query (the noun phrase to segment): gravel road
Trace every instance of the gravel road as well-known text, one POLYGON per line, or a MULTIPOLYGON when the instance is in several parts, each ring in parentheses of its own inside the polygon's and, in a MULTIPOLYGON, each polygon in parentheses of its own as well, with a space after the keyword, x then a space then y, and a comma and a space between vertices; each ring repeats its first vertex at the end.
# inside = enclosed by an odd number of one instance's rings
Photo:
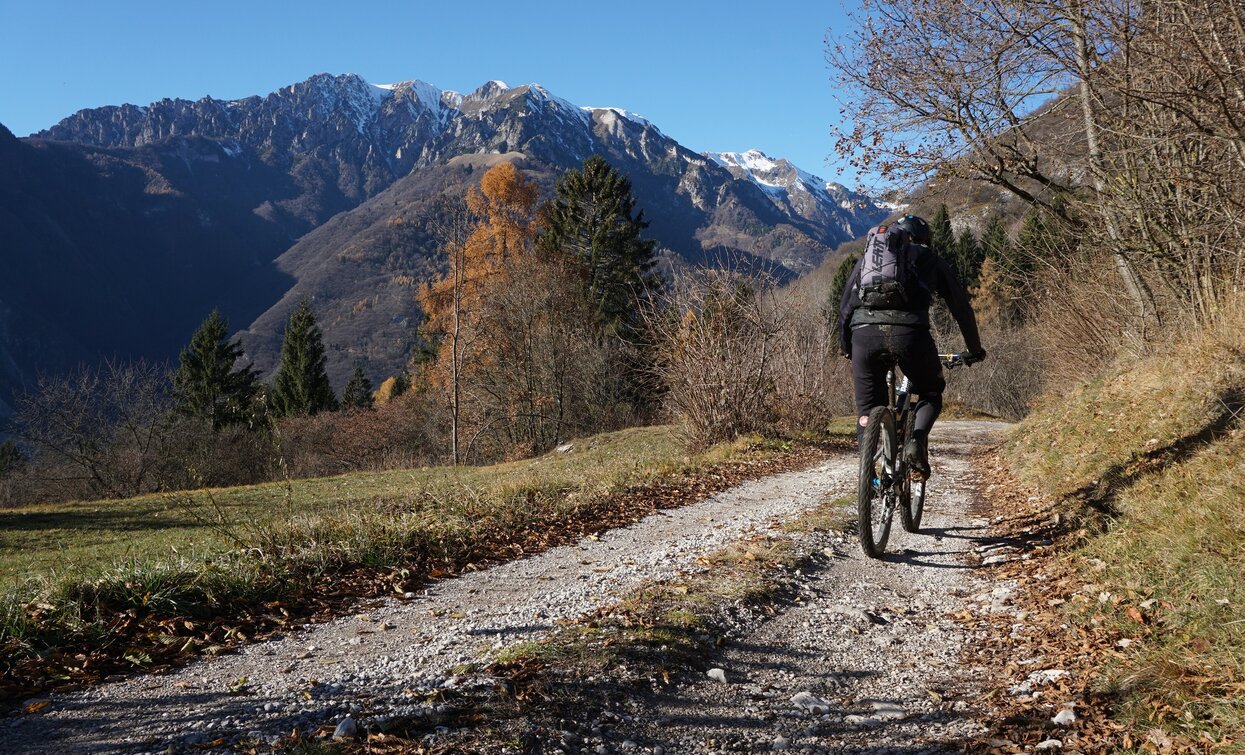
POLYGON ((961 752, 965 738, 980 731, 974 719, 973 693, 985 669, 963 668, 959 660, 964 647, 974 639, 949 616, 962 611, 1009 611, 1010 586, 990 584, 974 573, 970 556, 989 549, 988 522, 971 509, 978 481, 969 456, 974 448, 997 441, 1003 426, 992 423, 942 422, 936 427, 930 454, 934 469, 921 533, 909 535, 896 523, 883 562, 864 557, 855 536, 832 535, 812 544, 836 555, 829 564, 803 575, 798 602, 774 618, 744 629, 713 662, 727 681, 707 677, 638 702, 610 727, 609 740, 632 743, 648 752, 685 753, 750 752, 778 750, 835 753, 920 753, 961 752))
MULTIPOLYGON (((434 584, 406 600, 375 601, 349 616, 163 674, 137 677, 55 697, 42 712, 0 720, 0 752, 123 753, 178 751, 212 742, 273 741, 294 729, 335 723, 350 715, 361 727, 391 717, 436 716, 435 692, 464 682, 454 671, 464 664, 484 662, 504 646, 541 636, 561 620, 584 616, 647 580, 673 577, 694 567, 697 557, 833 497, 855 493, 856 459, 843 455, 810 469, 751 481, 693 505, 657 513, 633 525, 542 554, 434 584)), ((654 701, 628 725, 648 751, 687 752, 813 747, 835 751, 872 752, 907 742, 954 742, 968 731, 968 723, 935 708, 946 690, 963 690, 974 672, 958 668, 957 655, 969 639, 946 617, 983 588, 963 561, 985 524, 968 512, 974 481, 967 454, 973 446, 995 441, 1002 424, 947 421, 939 424, 932 442, 934 471, 923 534, 907 537, 897 526, 887 550, 898 555, 884 562, 863 559, 856 544, 841 536, 830 546, 844 557, 806 579, 802 603, 760 626, 720 660, 730 683, 709 680, 680 689, 675 698, 654 701)))

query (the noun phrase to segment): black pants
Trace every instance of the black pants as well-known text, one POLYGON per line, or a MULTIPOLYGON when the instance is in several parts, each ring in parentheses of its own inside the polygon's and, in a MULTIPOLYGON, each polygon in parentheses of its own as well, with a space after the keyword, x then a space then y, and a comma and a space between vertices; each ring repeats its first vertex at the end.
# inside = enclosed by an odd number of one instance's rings
POLYGON ((941 409, 945 381, 936 346, 928 328, 902 325, 867 325, 852 329, 852 368, 858 417, 866 416, 872 408, 887 404, 886 372, 896 364, 911 383, 910 392, 919 398, 915 419, 915 433, 925 435, 931 429, 941 409))

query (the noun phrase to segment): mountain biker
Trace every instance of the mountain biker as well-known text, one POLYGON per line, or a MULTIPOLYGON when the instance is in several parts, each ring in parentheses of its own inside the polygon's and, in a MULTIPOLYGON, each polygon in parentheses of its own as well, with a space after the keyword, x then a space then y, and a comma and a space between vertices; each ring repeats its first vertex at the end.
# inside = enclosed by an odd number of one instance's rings
POLYGON ((943 297, 960 329, 968 352, 965 361, 968 365, 986 358, 966 288, 952 267, 930 248, 930 226, 921 218, 909 214, 889 225, 870 229, 865 255, 858 261, 844 286, 839 313, 840 348, 851 361, 858 415, 857 438, 862 436, 871 409, 887 403, 886 371, 896 363, 911 382, 911 394, 917 397, 913 433, 902 451, 915 476, 927 480, 930 474, 927 453, 928 436, 942 408, 942 394, 945 386, 940 359, 930 330, 929 310, 934 292, 943 297), (876 274, 886 249, 891 249, 888 272, 894 277, 889 280, 876 274), (872 277, 863 290, 861 284, 862 269, 868 268, 872 277), (877 286, 889 287, 879 296, 877 286))

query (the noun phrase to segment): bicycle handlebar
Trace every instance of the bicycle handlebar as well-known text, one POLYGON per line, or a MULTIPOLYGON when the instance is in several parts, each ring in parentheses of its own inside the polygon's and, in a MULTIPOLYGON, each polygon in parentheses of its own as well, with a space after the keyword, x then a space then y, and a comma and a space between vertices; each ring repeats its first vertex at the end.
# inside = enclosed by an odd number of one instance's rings
POLYGON ((963 352, 947 354, 940 354, 939 358, 947 369, 951 369, 962 366, 969 366, 977 362, 969 351, 963 351, 963 352))

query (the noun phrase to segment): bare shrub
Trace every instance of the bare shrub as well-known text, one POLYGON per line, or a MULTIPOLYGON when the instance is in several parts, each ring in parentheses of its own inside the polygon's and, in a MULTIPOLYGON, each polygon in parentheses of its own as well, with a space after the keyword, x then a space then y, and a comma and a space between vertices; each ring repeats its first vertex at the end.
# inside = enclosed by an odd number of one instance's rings
POLYGON ((1118 276, 1102 256, 1086 251, 1063 258, 1063 265, 1050 265, 1040 273, 1040 284, 1034 291, 1033 311, 1027 330, 1037 345, 1047 386, 1053 390, 1077 384, 1094 375, 1120 355, 1126 344, 1122 335, 1135 320, 1135 310, 1128 296, 1120 291, 1118 276))
POLYGON ((684 424, 690 444, 701 447, 749 433, 770 431, 778 420, 774 410, 776 353, 784 325, 782 312, 769 282, 722 270, 702 270, 692 275, 678 278, 668 293, 646 315, 647 326, 658 344, 655 367, 665 388, 669 407, 684 424))
POLYGON ((313 416, 284 418, 276 422, 274 436, 276 462, 272 474, 284 474, 294 478, 321 476, 363 470, 374 470, 416 466, 430 463, 437 459, 445 443, 444 410, 424 392, 408 391, 370 410, 352 410, 322 413, 313 416))
POLYGON ((83 368, 66 376, 46 376, 39 379, 36 390, 19 398, 13 422, 15 434, 31 452, 31 458, 22 475, 20 499, 61 500, 76 498, 125 497, 158 489, 161 452, 173 423, 168 376, 162 367, 141 361, 132 364, 108 363, 99 369, 83 368))
POLYGON ((946 400, 950 403, 992 416, 1016 421, 1027 414, 1044 387, 1046 366, 1044 355, 1029 328, 1006 329, 991 325, 981 329, 982 341, 990 355, 988 359, 967 369, 957 369, 947 374, 946 400))
POLYGON ((204 487, 220 487, 259 483, 272 479, 276 466, 275 444, 267 426, 258 429, 236 424, 213 430, 210 421, 178 414, 172 421, 161 448, 158 475, 158 487, 163 490, 186 490, 204 487))
POLYGON ((815 287, 797 285, 780 293, 778 305, 783 311, 774 362, 774 409, 778 428, 789 433, 824 429, 829 417, 853 414, 854 408, 850 363, 840 357, 837 336, 834 329, 837 313, 828 309, 827 301, 831 300, 815 287))

